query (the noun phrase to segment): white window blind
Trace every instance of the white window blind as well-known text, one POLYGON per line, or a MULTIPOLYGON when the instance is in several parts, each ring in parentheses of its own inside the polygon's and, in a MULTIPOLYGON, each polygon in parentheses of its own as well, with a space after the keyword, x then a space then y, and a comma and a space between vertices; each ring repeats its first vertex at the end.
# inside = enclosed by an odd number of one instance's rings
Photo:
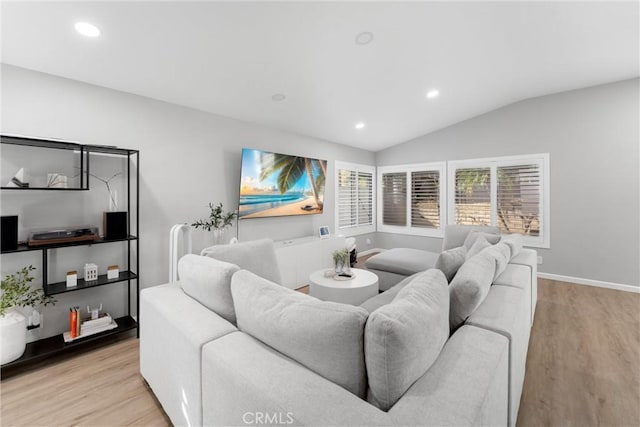
POLYGON ((336 228, 346 234, 357 234, 375 231, 373 195, 374 195, 374 167, 370 166, 352 164, 341 162, 336 162, 336 228))
POLYGON ((381 184, 378 199, 378 231, 385 232, 437 237, 442 237, 446 217, 444 213, 446 205, 446 177, 444 173, 446 165, 444 162, 394 166, 383 166, 378 168, 378 179, 381 184))
POLYGON ((448 162, 449 178, 456 183, 449 191, 449 223, 471 225, 492 225, 500 227, 502 233, 519 233, 525 235, 525 244, 529 246, 548 248, 550 244, 549 221, 549 192, 548 188, 549 160, 548 154, 531 155, 458 161, 448 162))
POLYGON ((504 233, 520 233, 527 236, 540 236, 540 195, 541 172, 539 163, 519 165, 497 167, 498 184, 497 189, 497 208, 498 224, 504 233))
POLYGON ((382 173, 382 200, 383 216, 382 223, 386 225, 391 225, 402 226, 406 225, 406 219, 407 181, 406 172, 400 173, 382 173))
POLYGON ((415 227, 440 228, 440 200, 439 196, 440 188, 440 175, 439 171, 415 171, 411 173, 411 226, 415 227))
POLYGON ((455 171, 455 223, 465 225, 491 225, 491 198, 490 187, 491 183, 490 174, 490 168, 460 168, 455 171))

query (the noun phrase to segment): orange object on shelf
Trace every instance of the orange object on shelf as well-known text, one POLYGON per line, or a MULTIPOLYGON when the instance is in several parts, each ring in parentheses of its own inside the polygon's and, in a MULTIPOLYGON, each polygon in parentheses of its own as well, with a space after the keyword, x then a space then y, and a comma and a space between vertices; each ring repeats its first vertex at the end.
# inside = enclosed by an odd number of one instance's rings
POLYGON ((78 312, 74 309, 70 309, 70 332, 71 338, 76 338, 77 334, 78 312))

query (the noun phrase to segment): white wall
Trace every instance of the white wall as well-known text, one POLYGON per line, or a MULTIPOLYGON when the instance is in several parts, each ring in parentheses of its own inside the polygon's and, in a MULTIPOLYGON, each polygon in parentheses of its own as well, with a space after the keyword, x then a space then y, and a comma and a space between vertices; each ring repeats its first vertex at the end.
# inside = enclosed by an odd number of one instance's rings
MULTIPOLYGON (((312 138, 271 129, 171 104, 2 64, 2 115, 1 132, 71 140, 83 143, 113 145, 140 150, 141 198, 140 262, 141 286, 146 287, 166 282, 168 274, 168 232, 174 223, 193 221, 208 214, 208 201, 223 202, 227 209, 237 208, 240 176, 241 148, 246 147, 319 158, 328 160, 324 213, 318 215, 246 220, 240 221, 240 240, 247 240, 265 237, 280 240, 316 234, 320 225, 334 226, 333 166, 335 159, 374 165, 376 156, 370 152, 312 138)), ((66 321, 66 310, 70 305, 85 304, 87 299, 98 301, 105 298, 111 287, 107 285, 97 293, 82 291, 63 295, 49 317, 52 321, 45 332, 47 336, 61 331, 66 321)), ((61 197, 48 197, 46 208, 30 215, 33 222, 50 223, 50 213, 64 210, 63 205, 69 205, 69 197, 77 198, 83 195, 65 195, 61 197)), ((40 268, 40 262, 35 252, 30 255, 3 255, 2 275, 14 271, 17 267, 31 263, 40 268)), ((210 245, 212 240, 206 233, 198 231, 194 233, 194 251, 210 245)), ((3 193, 3 214, 7 214, 18 202, 3 193)), ((368 236, 359 236, 358 245, 360 251, 374 247, 365 243, 368 236)), ((85 203, 82 207, 86 212, 104 210, 103 205, 94 210, 85 203)), ((29 206, 39 206, 40 200, 35 197, 29 206)), ((53 225, 63 225, 58 218, 53 225)), ((95 255, 97 262, 104 255, 95 255)), ((235 229, 227 237, 235 235, 235 229)))
MULTIPOLYGON (((543 258, 542 272, 629 285, 639 286, 639 261, 640 257, 639 226, 639 79, 625 81, 540 97, 510 105, 377 153, 377 165, 388 165, 550 152, 551 218, 551 249, 538 249, 543 258)), ((439 250, 442 239, 427 238, 377 233, 376 244, 384 248, 403 246, 439 250)))

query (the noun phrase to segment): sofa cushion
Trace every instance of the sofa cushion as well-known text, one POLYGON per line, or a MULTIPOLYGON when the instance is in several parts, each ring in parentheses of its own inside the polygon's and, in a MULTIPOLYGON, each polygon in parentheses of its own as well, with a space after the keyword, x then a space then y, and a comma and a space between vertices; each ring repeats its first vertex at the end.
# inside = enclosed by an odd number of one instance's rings
POLYGON ((239 266, 211 258, 192 254, 187 254, 178 261, 178 271, 182 288, 185 293, 196 300, 228 321, 235 324, 236 320, 235 312, 230 287, 232 275, 239 270, 239 266))
POLYGON ((401 281, 389 289, 375 296, 370 298, 359 306, 371 313, 380 307, 387 304, 391 303, 401 289, 402 289, 414 279, 418 275, 422 273, 416 273, 416 274, 406 277, 401 281))
POLYGON ((479 254, 471 258, 462 265, 449 286, 450 298, 450 327, 452 332, 462 325, 467 318, 473 313, 486 297, 488 293, 494 277, 496 268, 496 260, 490 252, 484 251, 479 254))
POLYGON ((445 230, 442 250, 446 250, 461 246, 462 246, 469 232, 474 231, 480 231, 492 234, 500 234, 500 230, 499 227, 493 226, 483 226, 461 225, 454 224, 445 226, 445 230))
POLYGON ((519 254, 523 247, 523 235, 515 233, 513 234, 503 235, 501 238, 501 242, 503 242, 509 246, 511 251, 511 258, 515 257, 519 254))
POLYGON ((279 267, 276 256, 274 242, 270 239, 262 239, 232 244, 220 245, 212 246, 203 250, 202 255, 208 256, 223 261, 237 265, 242 269, 248 270, 259 276, 281 285, 281 276, 279 267))
POLYGON ((390 272, 407 275, 407 276, 433 268, 439 254, 431 252, 417 249, 407 248, 394 248, 380 253, 371 257, 365 262, 366 268, 390 272))
POLYGON ((467 249, 464 245, 459 247, 450 249, 442 252, 437 259, 434 267, 442 271, 449 282, 452 280, 458 270, 466 260, 467 249))
POLYGON ((383 306, 371 313, 365 327, 365 354, 369 384, 368 401, 383 410, 388 411, 414 382, 425 373, 437 358, 449 335, 449 297, 446 278, 440 270, 432 269, 416 276, 403 288, 398 293, 391 303, 383 306))
POLYGON ((496 270, 494 274, 494 279, 504 272, 505 269, 511 258, 511 249, 506 243, 500 242, 498 244, 490 246, 485 250, 494 257, 496 264, 496 270))
POLYGON ((368 314, 364 309, 349 305, 323 301, 278 285, 242 269, 233 276, 231 287, 237 319, 238 328, 296 361, 309 369, 358 396, 364 399, 366 392, 366 372, 364 356, 364 327, 368 314))
POLYGON ((474 244, 479 237, 484 237, 489 244, 495 244, 499 242, 501 237, 500 234, 495 234, 481 231, 473 230, 475 231, 470 231, 466 238, 465 237, 464 245, 467 249, 471 249, 474 244))
POLYGON ((492 246, 487 240, 484 236, 478 236, 474 241, 472 245, 468 250, 465 256, 465 260, 467 260, 478 254, 483 250, 492 246))

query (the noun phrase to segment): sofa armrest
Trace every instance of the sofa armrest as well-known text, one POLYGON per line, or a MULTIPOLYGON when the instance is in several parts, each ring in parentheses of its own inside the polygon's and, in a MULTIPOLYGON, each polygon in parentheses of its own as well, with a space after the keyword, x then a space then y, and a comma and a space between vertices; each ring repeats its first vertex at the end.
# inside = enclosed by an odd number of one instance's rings
POLYGON ((464 325, 452 335, 436 361, 422 377, 418 379, 388 413, 397 425, 422 425, 455 426, 484 425, 501 426, 507 425, 508 415, 508 340, 502 335, 472 326, 464 325))
POLYGON ((356 426, 392 425, 392 420, 387 414, 339 386, 325 379, 243 332, 235 332, 203 346, 203 425, 241 425, 266 424, 356 426))
POLYGON ((183 292, 179 282, 142 289, 140 296, 140 371, 167 413, 174 425, 202 425, 201 390, 201 348, 205 343, 237 330, 233 325, 183 292))

